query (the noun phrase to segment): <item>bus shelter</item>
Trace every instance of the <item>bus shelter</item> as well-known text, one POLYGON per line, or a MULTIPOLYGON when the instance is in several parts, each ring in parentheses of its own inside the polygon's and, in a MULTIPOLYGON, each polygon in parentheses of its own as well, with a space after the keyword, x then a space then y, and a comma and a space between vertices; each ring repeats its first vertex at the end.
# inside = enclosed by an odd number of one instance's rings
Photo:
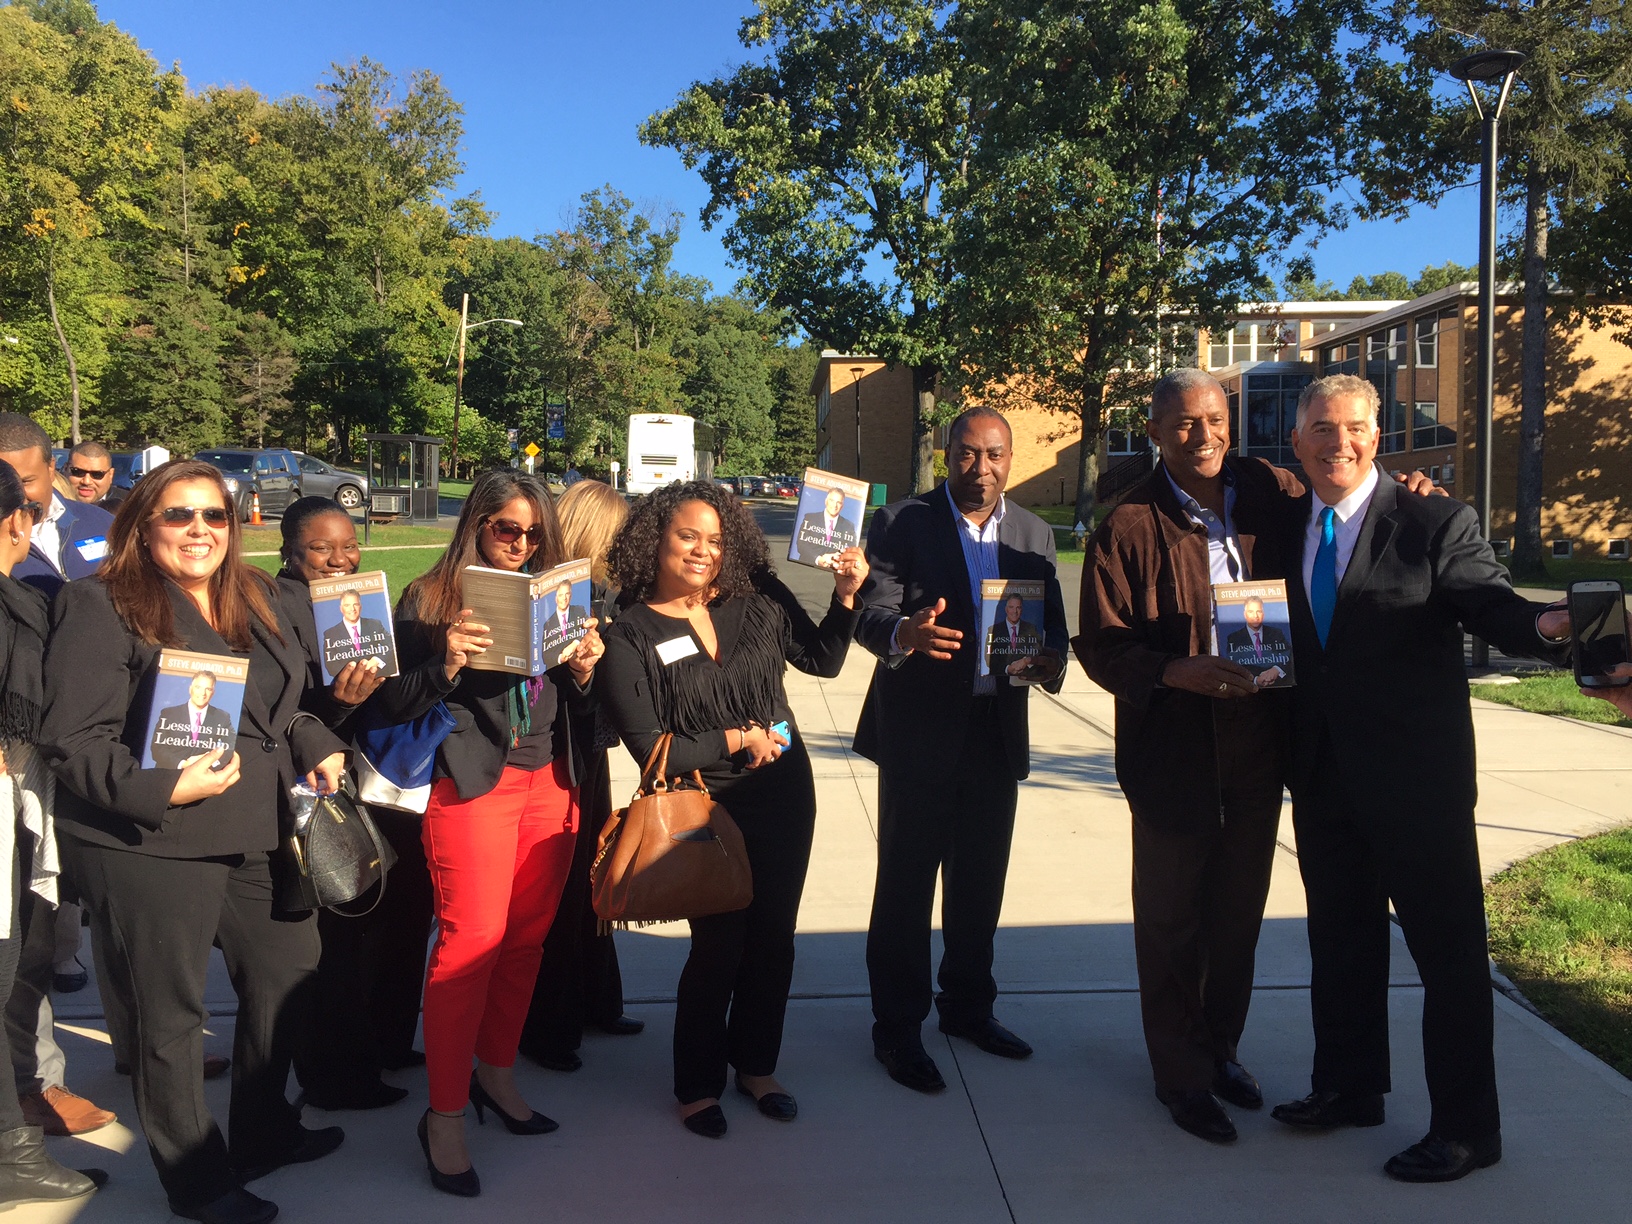
POLYGON ((365 524, 369 521, 381 520, 414 525, 436 525, 439 515, 439 453, 444 439, 422 435, 367 433, 360 436, 368 444, 367 469, 370 485, 369 501, 365 524))

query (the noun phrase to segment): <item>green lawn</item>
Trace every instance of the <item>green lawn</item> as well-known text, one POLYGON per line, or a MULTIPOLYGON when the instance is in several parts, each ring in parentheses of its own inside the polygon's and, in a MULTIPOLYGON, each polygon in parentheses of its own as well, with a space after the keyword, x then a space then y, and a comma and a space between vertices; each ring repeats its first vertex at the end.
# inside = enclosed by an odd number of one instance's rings
POLYGON ((1612 706, 1601 700, 1582 696, 1572 674, 1567 672, 1550 672, 1522 679, 1518 683, 1504 685, 1472 684, 1469 689, 1474 697, 1515 707, 1536 713, 1560 715, 1587 721, 1618 725, 1632 725, 1612 706))
MULTIPOLYGON (((431 566, 440 555, 446 544, 441 544, 410 548, 399 551, 364 551, 363 569, 382 569, 387 575, 388 586, 393 604, 408 584, 431 566)), ((250 562, 269 573, 276 573, 280 565, 277 557, 250 557, 250 562)))
MULTIPOLYGON (((445 546, 451 538, 451 529, 432 526, 374 525, 369 528, 368 547, 419 545, 432 545, 445 546)), ((258 527, 245 526, 243 547, 247 553, 276 552, 281 546, 280 528, 276 522, 258 527)), ((364 535, 362 524, 357 523, 357 535, 360 542, 364 535)))
POLYGON ((1493 879, 1486 889, 1491 951, 1501 969, 1557 1028, 1624 1074, 1632 1077, 1632 829, 1622 829, 1547 850, 1510 868, 1493 879))

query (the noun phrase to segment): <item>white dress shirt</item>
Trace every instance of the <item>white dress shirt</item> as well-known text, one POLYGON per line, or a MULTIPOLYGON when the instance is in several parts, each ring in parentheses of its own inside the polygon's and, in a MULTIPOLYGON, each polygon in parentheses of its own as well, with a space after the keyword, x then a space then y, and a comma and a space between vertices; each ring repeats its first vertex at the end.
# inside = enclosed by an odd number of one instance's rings
POLYGON ((32 528, 32 542, 44 555, 58 573, 64 573, 60 554, 61 540, 57 523, 65 511, 65 506, 59 494, 53 491, 49 499, 45 516, 32 528))
MULTIPOLYGON (((1378 469, 1373 465, 1366 478, 1356 490, 1334 505, 1334 534, 1336 550, 1336 585, 1340 587, 1356 546, 1367 508, 1378 484, 1378 469)), ((1326 505, 1316 493, 1311 499, 1311 511, 1306 529, 1302 560, 1302 572, 1306 593, 1312 595, 1312 577, 1316 552, 1321 542, 1320 514, 1326 505)))

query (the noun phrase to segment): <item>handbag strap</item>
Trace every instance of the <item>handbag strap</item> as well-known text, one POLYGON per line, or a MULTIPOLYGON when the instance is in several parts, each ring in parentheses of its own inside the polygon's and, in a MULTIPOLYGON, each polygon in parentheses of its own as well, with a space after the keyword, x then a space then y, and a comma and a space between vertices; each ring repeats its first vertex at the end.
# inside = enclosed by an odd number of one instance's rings
POLYGON ((638 795, 666 792, 669 788, 667 778, 667 766, 673 735, 669 732, 663 732, 653 746, 643 770, 638 795))
MULTIPOLYGON (((383 869, 377 882, 377 891, 374 901, 367 909, 358 911, 342 909, 339 905, 327 907, 334 913, 340 916, 350 918, 361 918, 370 914, 381 904, 386 891, 389 872, 383 869)), ((383 865, 385 851, 376 825, 371 816, 366 819, 358 819, 373 845, 376 856, 383 865)), ((360 799, 352 796, 351 800, 358 809, 360 818, 366 808, 360 799)))

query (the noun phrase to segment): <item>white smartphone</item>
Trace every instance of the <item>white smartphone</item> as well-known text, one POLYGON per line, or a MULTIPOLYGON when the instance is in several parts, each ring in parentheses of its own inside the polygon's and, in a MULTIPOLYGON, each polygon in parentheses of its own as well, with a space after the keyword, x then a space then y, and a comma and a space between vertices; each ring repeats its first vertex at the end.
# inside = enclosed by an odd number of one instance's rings
POLYGON ((1581 687, 1619 687, 1630 683, 1625 677, 1611 677, 1607 673, 1617 665, 1630 660, 1623 587, 1617 579, 1575 581, 1568 586, 1567 601, 1574 647, 1573 656, 1575 677, 1581 687))

